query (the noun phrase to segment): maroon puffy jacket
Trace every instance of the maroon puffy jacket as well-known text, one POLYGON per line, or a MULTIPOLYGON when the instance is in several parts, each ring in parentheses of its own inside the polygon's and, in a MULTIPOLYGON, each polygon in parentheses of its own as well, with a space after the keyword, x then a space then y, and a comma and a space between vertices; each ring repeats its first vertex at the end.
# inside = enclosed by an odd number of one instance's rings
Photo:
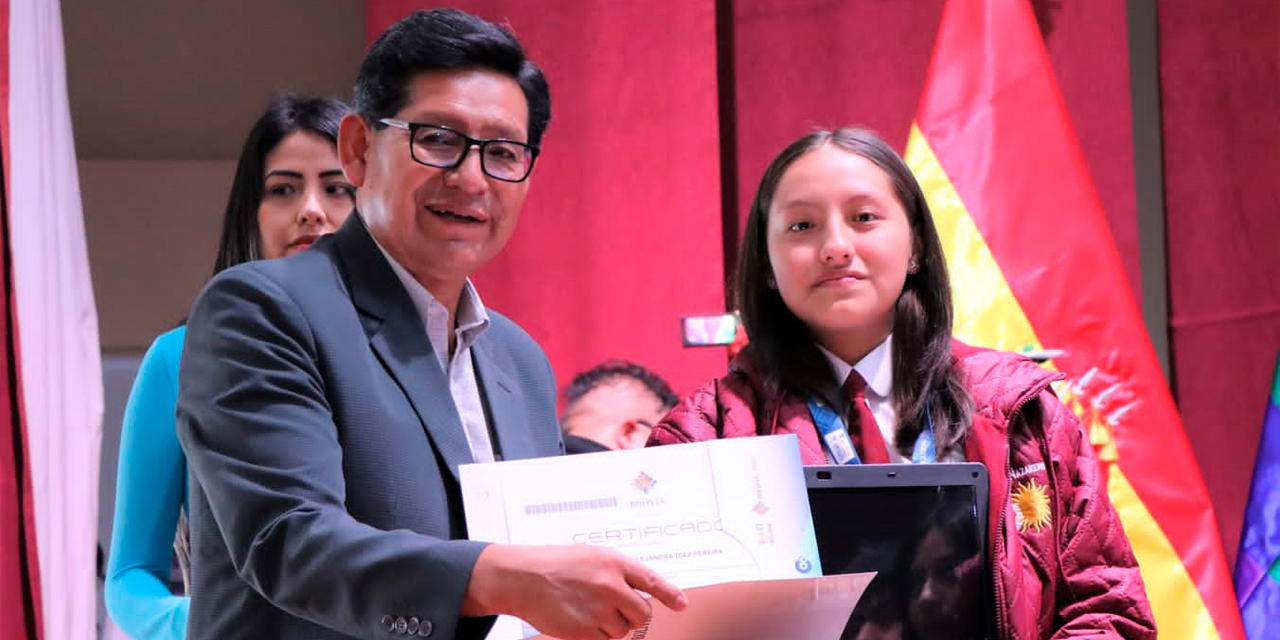
MULTIPOLYGON (((986 464, 990 478, 989 532, 1000 637, 1007 640, 1029 640, 1055 638, 1156 638, 1155 626, 1137 564, 1118 517, 1103 490, 1094 453, 1077 419, 1056 397, 1048 385, 1061 377, 1020 356, 954 343, 953 352, 975 402, 973 422, 965 442, 966 459, 986 464), (1048 496, 1048 511, 1043 510, 1044 502, 1027 496, 1048 496)), ((771 395, 740 361, 735 360, 728 375, 708 383, 683 401, 654 429, 649 446, 764 434, 797 434, 804 464, 826 464, 826 457, 805 400, 793 394, 771 395)))

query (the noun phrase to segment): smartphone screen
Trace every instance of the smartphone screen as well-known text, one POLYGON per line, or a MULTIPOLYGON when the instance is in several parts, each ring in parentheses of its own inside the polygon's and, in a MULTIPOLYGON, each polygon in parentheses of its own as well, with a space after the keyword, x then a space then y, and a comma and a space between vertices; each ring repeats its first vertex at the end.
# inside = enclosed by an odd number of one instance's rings
POLYGON ((737 331, 738 319, 734 313, 695 315, 686 315, 682 317, 682 344, 686 347, 715 346, 726 345, 733 343, 737 331))

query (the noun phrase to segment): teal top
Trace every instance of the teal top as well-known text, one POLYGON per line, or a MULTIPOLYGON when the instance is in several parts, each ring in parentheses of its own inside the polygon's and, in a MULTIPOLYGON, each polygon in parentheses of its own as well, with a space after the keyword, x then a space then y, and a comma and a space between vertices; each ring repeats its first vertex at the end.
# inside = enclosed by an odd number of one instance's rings
POLYGON ((189 598, 172 594, 167 586, 179 514, 186 501, 186 461, 176 435, 175 412, 178 387, 178 367, 186 327, 180 327, 158 336, 145 354, 127 401, 122 425, 112 540, 104 592, 105 604, 115 624, 134 640, 184 640, 189 606, 189 598))

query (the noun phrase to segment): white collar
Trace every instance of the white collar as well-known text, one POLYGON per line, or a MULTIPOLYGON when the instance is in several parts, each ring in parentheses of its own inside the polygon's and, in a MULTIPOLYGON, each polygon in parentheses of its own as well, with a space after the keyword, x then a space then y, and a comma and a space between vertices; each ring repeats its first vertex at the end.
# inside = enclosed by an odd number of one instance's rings
POLYGON ((879 399, 889 399, 892 389, 893 370, 892 357, 892 333, 859 361, 855 365, 851 365, 821 345, 817 345, 820 350, 829 360, 835 372, 838 385, 843 385, 851 370, 857 370, 867 383, 868 389, 879 399))
MULTIPOLYGON (((460 295, 456 312, 455 324, 458 335, 464 337, 468 346, 491 323, 480 297, 468 277, 460 295)), ((393 271, 404 287, 425 325, 429 316, 432 305, 444 310, 443 305, 418 281, 401 265, 389 253, 371 234, 371 238, 387 260, 393 271)), ((460 340, 459 350, 464 346, 460 340)))

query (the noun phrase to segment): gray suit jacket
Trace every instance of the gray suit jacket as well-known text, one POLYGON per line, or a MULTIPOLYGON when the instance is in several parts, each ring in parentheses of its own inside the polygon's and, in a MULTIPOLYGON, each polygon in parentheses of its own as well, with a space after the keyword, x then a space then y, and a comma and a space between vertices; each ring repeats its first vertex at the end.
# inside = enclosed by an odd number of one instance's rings
MULTIPOLYGON (((192 597, 188 630, 189 640, 383 638, 481 638, 493 620, 460 618, 459 612, 473 565, 484 544, 467 541, 458 481, 458 466, 473 460, 444 372, 432 350, 414 305, 356 214, 337 232, 297 256, 242 265, 219 274, 200 294, 189 317, 180 372, 177 430, 191 470, 192 597)), ((564 452, 555 413, 555 380, 544 353, 525 331, 492 310, 490 327, 471 348, 496 452, 507 459, 554 455, 564 452)))

